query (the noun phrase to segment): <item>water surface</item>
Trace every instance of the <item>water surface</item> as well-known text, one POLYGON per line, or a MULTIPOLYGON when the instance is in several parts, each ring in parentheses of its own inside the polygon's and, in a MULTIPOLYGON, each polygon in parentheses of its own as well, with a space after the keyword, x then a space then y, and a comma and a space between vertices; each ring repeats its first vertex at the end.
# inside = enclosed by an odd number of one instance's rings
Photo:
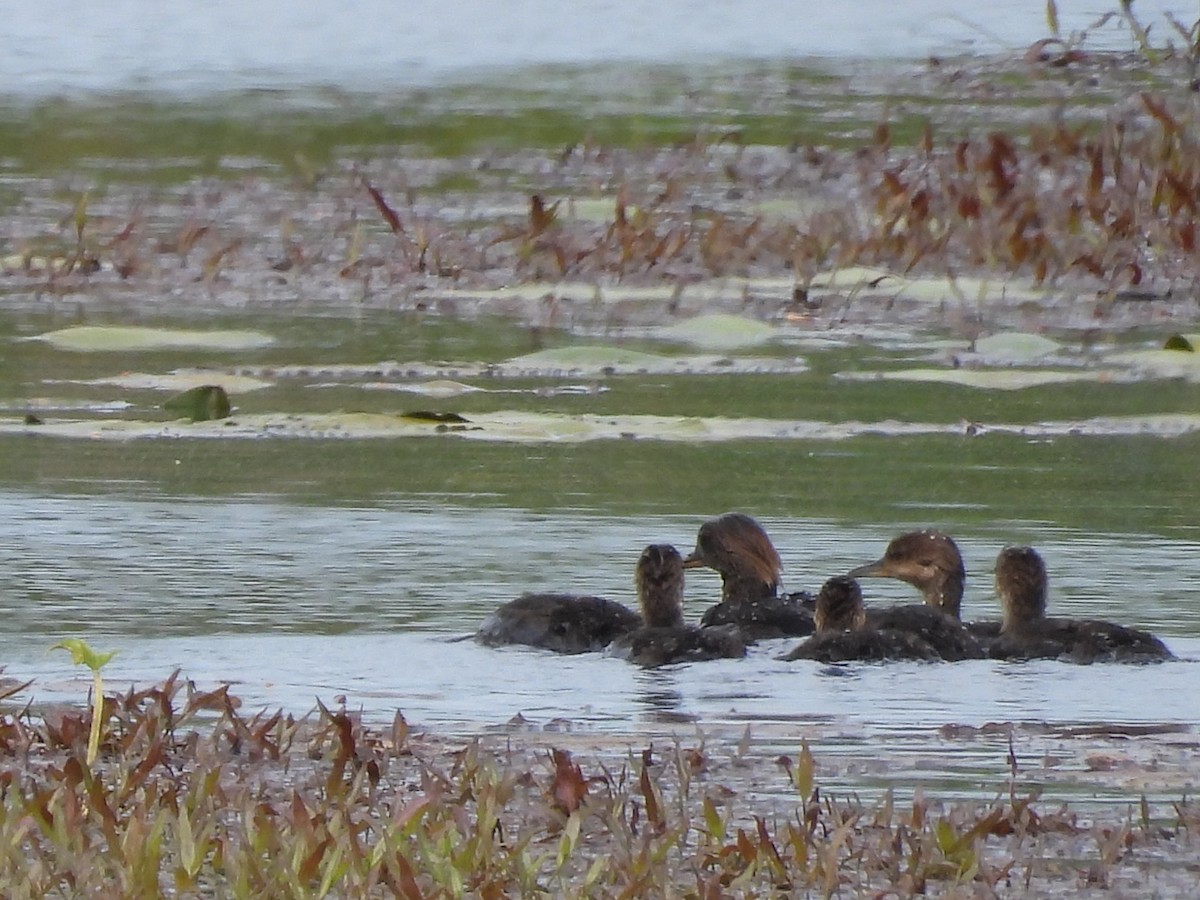
MULTIPOLYGON (((748 659, 644 672, 599 654, 565 658, 523 648, 495 650, 447 639, 470 632, 494 606, 526 590, 568 589, 632 601, 631 569, 644 543, 666 541, 688 548, 699 519, 685 516, 626 516, 458 506, 451 502, 386 501, 370 508, 315 507, 255 498, 224 500, 76 495, 45 497, 6 489, 0 537, 10 562, 0 581, 6 627, 0 646, 10 676, 37 676, 36 696, 61 697, 77 689, 66 654, 46 655, 45 648, 64 635, 82 635, 97 646, 121 649, 109 672, 116 681, 152 681, 178 666, 199 683, 232 682, 248 703, 304 711, 319 697, 341 696, 378 719, 398 708, 424 724, 457 728, 502 724, 517 713, 539 724, 562 718, 586 727, 623 731, 673 722, 738 723, 814 716, 882 726, 936 727, 950 722, 978 725, 994 720, 1184 722, 1195 719, 1186 683, 1195 676, 1189 663, 1144 667, 1075 667, 1056 663, 857 666, 834 668, 775 660, 790 642, 761 644, 748 659)), ((1053 609, 1062 614, 1110 617, 1159 631, 1185 658, 1200 649, 1200 558, 1195 543, 1129 535, 1086 535, 1047 526, 1022 530, 1036 536, 1054 575, 1053 609)), ((789 584, 808 585, 877 556, 891 531, 885 527, 766 517, 762 520, 783 551, 789 584)), ((970 574, 965 613, 974 619, 996 615, 989 584, 991 562, 1010 524, 959 535, 970 574)), ((696 618, 715 598, 719 585, 710 573, 689 574, 689 617, 696 618)), ((865 585, 875 603, 913 599, 904 585, 875 580, 865 585)))
MULTIPOLYGON (((919 58, 931 53, 1018 52, 1048 34, 1043 0, 1022 0, 970 6, 944 0, 895 3, 885 0, 863 0, 850 4, 764 0, 732 3, 667 0, 651 4, 623 0, 578 4, 531 0, 513 0, 500 6, 480 0, 456 0, 435 4, 360 0, 340 4, 252 0, 232 5, 114 0, 98 16, 94 5, 78 0, 53 0, 40 4, 9 4, 0 43, 0 91, 32 97, 54 94, 132 90, 188 94, 254 88, 276 89, 324 85, 364 91, 479 76, 491 71, 549 64, 592 64, 634 59, 644 62, 712 62, 714 58, 919 58)), ((1057 5, 1063 35, 1085 30, 1104 14, 1119 9, 1115 0, 1060 1, 1057 5)), ((1173 0, 1137 12, 1160 41, 1171 35, 1161 13, 1169 10, 1189 24, 1196 18, 1194 4, 1173 0)), ((1135 45, 1127 29, 1115 23, 1095 34, 1089 47, 1129 50, 1135 45)))

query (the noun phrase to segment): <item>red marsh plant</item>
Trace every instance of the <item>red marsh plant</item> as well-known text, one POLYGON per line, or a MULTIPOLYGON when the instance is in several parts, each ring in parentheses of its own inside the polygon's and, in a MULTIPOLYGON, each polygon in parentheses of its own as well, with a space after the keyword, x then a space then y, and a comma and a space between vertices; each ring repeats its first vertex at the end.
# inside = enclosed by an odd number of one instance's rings
POLYGON ((450 742, 414 734, 399 712, 388 727, 369 727, 343 708, 322 706, 301 722, 283 713, 246 715, 226 687, 204 692, 174 674, 160 685, 103 698, 105 723, 95 760, 88 760, 89 710, 61 709, 39 716, 29 707, 0 715, 0 876, 6 896, 456 897, 463 896, 716 897, 731 896, 956 893, 984 896, 1082 883, 1121 886, 1133 875, 1145 879, 1195 857, 1198 811, 1189 801, 1176 804, 1174 822, 1154 822, 1143 808, 1141 828, 1126 820, 1085 824, 1069 809, 1042 810, 1035 796, 944 806, 918 795, 909 803, 832 798, 818 788, 819 763, 805 744, 796 759, 755 759, 747 744, 732 761, 715 756, 703 743, 632 753, 614 765, 539 744, 541 739, 450 742), (779 782, 771 800, 755 800, 751 784, 779 782))
MULTIPOLYGON (((1019 133, 998 131, 939 139, 929 126, 914 149, 896 148, 886 122, 857 154, 843 156, 846 203, 817 202, 813 211, 795 221, 775 221, 754 212, 739 212, 737 201, 697 202, 698 198, 718 198, 714 183, 739 197, 779 199, 797 187, 773 190, 752 175, 742 175, 720 140, 690 144, 682 167, 658 184, 618 181, 610 221, 588 222, 567 215, 571 193, 545 190, 529 195, 526 221, 502 223, 479 232, 487 241, 486 268, 509 270, 525 279, 680 279, 769 273, 791 268, 801 284, 823 268, 865 263, 901 270, 1028 274, 1039 284, 1077 275, 1110 291, 1142 285, 1152 277, 1193 280, 1200 268, 1195 219, 1200 197, 1200 131, 1193 107, 1143 92, 1100 126, 1069 124, 1061 114, 1019 133), (687 160, 695 155, 707 161, 701 167, 687 160)), ((465 242, 447 228, 420 247, 420 259, 431 253, 454 272, 470 271, 471 263, 456 254, 465 242)), ((393 219, 386 205, 379 207, 389 227, 393 219)))
POLYGON ((928 132, 918 153, 892 161, 881 147, 873 157, 881 171, 871 179, 874 217, 855 256, 861 259, 937 268, 949 259, 969 268, 1031 273, 1039 284, 1074 273, 1090 275, 1111 287, 1140 285, 1149 272, 1175 277, 1200 271, 1195 217, 1200 199, 1200 134, 1194 116, 1175 114, 1161 98, 1142 93, 1135 107, 1094 133, 1062 123, 1031 129, 1024 142, 1002 133, 960 139, 939 147, 928 132))
MULTIPOLYGON (((381 300, 455 310, 453 299, 438 307, 437 287, 505 285, 530 280, 687 285, 710 277, 792 275, 801 299, 818 273, 856 264, 945 275, 1025 276, 1046 285, 1066 280, 1107 297, 1130 289, 1158 294, 1195 283, 1200 266, 1195 219, 1200 196, 1200 121, 1191 91, 1107 92, 1108 105, 1077 111, 1066 103, 1090 71, 1105 72, 1100 54, 1086 54, 1055 69, 1035 62, 993 71, 986 96, 1000 95, 1003 127, 931 125, 918 135, 912 100, 890 104, 899 111, 855 147, 753 146, 738 132, 708 121, 688 141, 648 148, 603 147, 585 139, 560 152, 532 149, 445 160, 423 159, 408 147, 375 160, 350 162, 301 188, 264 178, 195 182, 148 201, 109 187, 102 198, 83 190, 59 216, 54 239, 30 217, 9 229, 13 252, 3 260, 9 271, 53 292, 85 291, 92 278, 141 282, 156 296, 196 296, 196 281, 210 294, 230 290, 246 301, 320 296, 366 300, 383 288, 381 300), (1001 76, 1015 75, 1048 89, 1029 94, 1038 104, 1030 114, 1017 88, 1004 93, 1001 76), (441 194, 430 172, 471 184, 441 194)), ((1113 76, 1119 86, 1163 86, 1177 71, 1164 66, 1113 76)), ((873 93, 869 110, 847 99, 853 134, 865 135, 882 99, 873 93)), ((1192 70, 1200 54, 1197 28, 1178 27, 1192 70)), ((927 103, 924 114, 947 117, 973 100, 969 87, 954 107, 927 103)), ((781 96, 779 118, 788 116, 789 99, 781 96)))

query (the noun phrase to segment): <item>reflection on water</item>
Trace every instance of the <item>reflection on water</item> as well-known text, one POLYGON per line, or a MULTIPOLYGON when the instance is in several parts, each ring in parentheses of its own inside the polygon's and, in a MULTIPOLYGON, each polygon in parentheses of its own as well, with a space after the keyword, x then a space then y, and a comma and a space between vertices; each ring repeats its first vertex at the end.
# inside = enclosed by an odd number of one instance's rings
MULTIPOLYGON (((1004 721, 1186 722, 1194 720, 1191 663, 1144 667, 1073 667, 1051 662, 1021 665, 975 662, 947 666, 912 664, 839 668, 777 662, 788 642, 760 644, 748 659, 645 672, 597 654, 563 658, 521 648, 490 649, 448 639, 471 630, 491 608, 527 589, 571 589, 632 601, 631 571, 644 543, 666 541, 689 547, 700 518, 535 513, 404 502, 372 508, 308 507, 261 499, 216 501, 90 496, 40 497, 4 490, 0 542, 6 549, 6 567, 0 574, 0 610, 6 623, 0 650, 10 677, 37 677, 34 696, 50 698, 79 691, 78 677, 65 653, 46 654, 45 648, 67 634, 82 634, 99 647, 122 650, 108 671, 117 683, 157 681, 177 666, 201 684, 230 679, 248 704, 306 711, 318 697, 344 694, 351 705, 383 718, 399 707, 414 721, 447 727, 500 725, 519 714, 539 726, 559 719, 598 729, 833 720, 880 727, 931 727, 1004 721)), ((1100 615, 1160 631, 1179 654, 1194 657, 1200 649, 1200 549, 1193 543, 1135 536, 1082 535, 1024 525, 1018 533, 1041 546, 1054 574, 1053 609, 1065 615, 1100 615)), ((808 585, 877 556, 891 531, 821 522, 764 518, 783 555, 792 586, 808 585)), ((994 533, 960 534, 969 574, 966 613, 975 618, 994 614, 988 586, 992 558, 1008 534, 999 524, 994 533)), ((716 575, 689 573, 689 615, 695 618, 718 594, 716 575)), ((872 579, 866 589, 877 602, 915 599, 905 585, 872 579)))

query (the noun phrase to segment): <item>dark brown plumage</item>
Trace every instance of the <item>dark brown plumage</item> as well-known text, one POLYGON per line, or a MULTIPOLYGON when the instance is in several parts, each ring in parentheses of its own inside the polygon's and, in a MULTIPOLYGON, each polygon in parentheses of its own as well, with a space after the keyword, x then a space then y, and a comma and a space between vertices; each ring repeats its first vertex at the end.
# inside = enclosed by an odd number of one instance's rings
POLYGON ((1002 607, 1003 617, 999 634, 990 645, 989 656, 1000 659, 1022 659, 1051 658, 1083 664, 1100 662, 1143 663, 1172 659, 1173 655, 1161 640, 1148 632, 1101 620, 1075 620, 1046 617, 1047 573, 1042 557, 1032 547, 1007 547, 998 555, 995 572, 996 591, 1002 607))
POLYGON ((500 607, 483 622, 475 636, 478 641, 488 646, 527 645, 566 654, 573 654, 602 650, 617 638, 641 626, 643 622, 638 614, 619 603, 599 597, 573 595, 562 593, 540 593, 524 595, 500 607))
POLYGON ((845 576, 837 576, 826 581, 816 599, 814 618, 818 631, 782 658, 787 661, 809 659, 827 663, 854 661, 879 662, 891 660, 936 660, 942 658, 934 647, 913 632, 870 626, 868 614, 863 606, 861 590, 855 579, 845 576))
POLYGON ((904 581, 921 591, 925 601, 922 605, 908 604, 883 608, 870 608, 867 613, 868 625, 875 628, 909 632, 919 637, 936 650, 940 658, 949 661, 983 658, 986 654, 977 637, 959 619, 965 579, 965 570, 960 552, 954 540, 940 531, 927 530, 903 534, 892 540, 879 560, 852 570, 850 577, 889 577, 904 581))
POLYGON ((718 572, 722 579, 722 601, 706 611, 700 621, 704 627, 736 625, 747 640, 809 635, 814 631, 811 610, 804 605, 809 599, 807 594, 779 595, 782 564, 779 555, 763 528, 751 517, 742 513, 732 512, 704 522, 699 530, 695 549, 684 561, 685 568, 708 567, 718 572))
POLYGON ((617 638, 610 647, 610 653, 646 667, 655 667, 675 663, 700 661, 721 658, 738 658, 745 655, 745 644, 737 629, 730 627, 702 628, 685 625, 683 616, 684 561, 672 545, 648 545, 639 560, 635 577, 645 625, 617 638))
POLYGON ((959 619, 965 580, 965 570, 960 551, 951 537, 937 530, 925 530, 901 535, 892 540, 879 560, 857 568, 848 573, 852 577, 889 577, 903 581, 915 587, 922 593, 925 603, 955 619, 959 619))
POLYGON ((978 638, 966 625, 934 608, 924 605, 905 604, 891 607, 871 607, 867 609, 867 627, 909 633, 919 638, 935 650, 940 658, 946 661, 956 661, 985 658, 986 653, 978 638))

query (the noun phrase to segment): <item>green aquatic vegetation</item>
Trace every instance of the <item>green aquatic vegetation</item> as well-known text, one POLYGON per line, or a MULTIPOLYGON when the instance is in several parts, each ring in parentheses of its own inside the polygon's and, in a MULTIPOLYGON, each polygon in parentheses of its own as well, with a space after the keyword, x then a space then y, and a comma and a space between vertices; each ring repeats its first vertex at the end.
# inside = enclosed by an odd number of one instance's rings
POLYGON ((225 389, 218 385, 205 384, 192 388, 170 398, 163 403, 164 409, 180 418, 185 418, 193 422, 200 422, 229 418, 232 409, 229 397, 225 389))
MULTIPOLYGON (((456 157, 496 148, 564 147, 585 137, 614 146, 640 147, 685 142, 697 133, 697 118, 667 109, 600 113, 581 108, 576 99, 563 94, 547 105, 524 106, 505 96, 483 97, 469 114, 434 97, 416 96, 384 110, 382 99, 367 97, 362 103, 346 104, 355 113, 336 113, 300 105, 275 106, 251 95, 172 104, 135 95, 97 101, 48 100, 30 107, 6 109, 0 125, 0 154, 31 172, 100 167, 106 180, 116 173, 128 180, 170 183, 201 175, 224 175, 224 160, 257 161, 260 172, 292 171, 307 186, 320 181, 320 171, 343 154, 365 148, 411 146, 440 157, 456 157)), ((785 144, 795 140, 801 125, 795 118, 742 112, 733 121, 754 142, 785 144)), ((820 128, 810 125, 807 137, 816 138, 820 128)))
POLYGON ((86 666, 93 674, 91 722, 87 747, 86 761, 89 768, 93 765, 99 750, 104 714, 103 680, 101 670, 115 655, 116 651, 102 652, 94 651, 83 639, 71 638, 56 643, 51 649, 63 649, 70 653, 75 664, 86 666))
MULTIPOLYGON (((390 413, 249 413, 223 418, 210 414, 207 398, 202 409, 187 407, 202 418, 167 423, 129 418, 114 420, 60 420, 29 425, 22 421, 0 422, 0 434, 27 434, 33 426, 39 435, 100 441, 192 438, 210 440, 306 439, 310 441, 439 438, 450 436, 464 440, 526 445, 648 440, 688 444, 756 441, 805 442, 843 442, 870 436, 900 438, 937 435, 989 439, 1006 433, 1046 439, 1067 437, 1102 438, 1150 435, 1165 438, 1200 433, 1200 413, 1141 414, 1010 422, 989 419, 951 422, 901 420, 837 421, 710 416, 542 413, 534 411, 496 410, 465 415, 446 410, 390 413)), ((944 370, 954 376, 980 376, 976 379, 943 377, 943 370, 914 370, 900 376, 918 381, 954 382, 971 387, 1013 390, 1068 381, 1055 376, 1039 379, 1036 373, 987 373, 944 370)), ((204 398, 218 396, 204 391, 204 398)))

